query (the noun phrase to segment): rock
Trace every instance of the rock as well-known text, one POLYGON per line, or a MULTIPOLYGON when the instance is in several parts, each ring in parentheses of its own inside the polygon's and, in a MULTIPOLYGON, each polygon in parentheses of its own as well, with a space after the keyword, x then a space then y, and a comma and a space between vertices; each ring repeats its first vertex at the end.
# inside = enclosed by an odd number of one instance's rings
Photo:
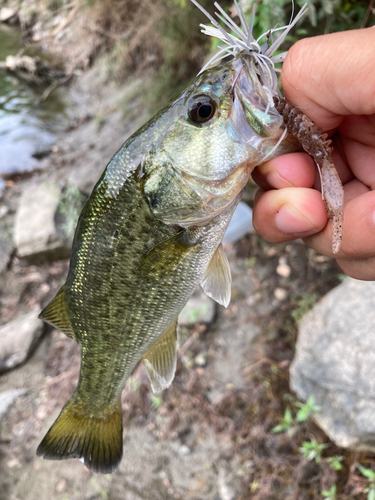
POLYGON ((216 307, 216 303, 203 292, 199 289, 189 300, 181 312, 179 316, 179 325, 189 325, 197 323, 204 323, 208 324, 212 322, 215 317, 216 307))
POLYGON ((27 390, 25 389, 14 389, 12 390, 8 390, 0 393, 0 419, 4 417, 8 410, 10 406, 11 406, 15 399, 21 396, 27 392, 27 390))
POLYGON ((236 493, 230 483, 231 477, 232 479, 233 474, 229 473, 224 468, 220 468, 218 476, 218 489, 220 496, 220 500, 233 500, 237 497, 236 493))
POLYGON ((254 228, 252 222, 252 209, 245 203, 241 201, 238 205, 234 213, 226 231, 223 240, 223 245, 226 245, 228 243, 234 243, 250 232, 254 232, 254 228))
POLYGON ((70 253, 71 246, 71 242, 66 240, 57 227, 55 221, 55 217, 58 209, 61 192, 59 188, 53 184, 44 183, 40 185, 31 184, 28 188, 22 195, 16 215, 14 239, 19 257, 24 258, 30 263, 40 263, 46 260, 52 261, 68 257, 70 253))
POLYGON ((13 9, 5 7, 1 7, 3 8, 0 8, 0 22, 8 23, 13 24, 17 19, 17 12, 13 9))
POLYGON ((55 215, 55 225, 60 236, 69 243, 69 248, 71 247, 71 243, 73 239, 79 216, 86 200, 86 196, 82 195, 75 185, 68 181, 62 190, 57 211, 55 215))
POLYGON ((37 316, 37 312, 31 312, 1 326, 0 329, 0 373, 16 366, 25 361, 36 346, 45 329, 45 325, 37 316))
POLYGON ((285 264, 281 264, 277 266, 276 270, 277 274, 281 276, 286 278, 290 276, 291 270, 291 268, 287 265, 285 264))
POLYGON ((185 445, 181 445, 179 449, 179 453, 182 455, 189 455, 191 453, 191 449, 187 446, 185 445))
POLYGON ((7 221, 0 220, 0 274, 5 271, 9 262, 10 261, 14 245, 13 240, 13 227, 7 221))
POLYGON ((63 76, 63 74, 52 67, 48 62, 43 60, 37 56, 32 57, 24 55, 20 56, 16 55, 17 56, 7 55, 4 67, 9 71, 13 72, 17 76, 25 80, 30 83, 41 85, 42 84, 51 84, 57 79, 63 76))
POLYGON ((0 205, 0 219, 1 219, 7 215, 9 211, 9 209, 6 205, 2 205, 1 207, 0 205))
POLYGON ((65 491, 66 489, 66 481, 65 479, 61 479, 56 485, 55 487, 55 491, 58 493, 61 493, 65 491))
POLYGON ((282 277, 288 278, 290 276, 291 270, 290 266, 287 263, 285 258, 283 257, 282 256, 279 260, 278 265, 276 269, 277 274, 282 277))
POLYGON ((282 301, 286 300, 286 299, 288 296, 288 291, 282 288, 276 288, 274 291, 274 295, 277 300, 281 302, 282 301))
POLYGON ((358 281, 348 278, 324 297, 303 319, 300 326, 295 358, 291 366, 291 387, 301 399, 306 400, 310 395, 314 396, 316 404, 322 407, 316 418, 317 422, 330 438, 339 446, 360 451, 375 451, 375 282, 358 281))
POLYGON ((207 362, 207 353, 203 352, 200 352, 194 359, 194 364, 197 366, 202 367, 206 366, 207 362))

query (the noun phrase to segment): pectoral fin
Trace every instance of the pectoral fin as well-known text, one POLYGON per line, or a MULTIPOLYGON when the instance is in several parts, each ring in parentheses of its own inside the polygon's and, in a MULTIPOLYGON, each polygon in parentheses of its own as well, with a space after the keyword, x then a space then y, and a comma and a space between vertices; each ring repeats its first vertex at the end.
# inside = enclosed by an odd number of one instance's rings
POLYGON ((166 276, 175 270, 183 259, 187 256, 194 247, 195 243, 190 243, 188 234, 186 230, 182 230, 178 234, 154 247, 138 261, 138 267, 143 275, 150 275, 162 277, 166 276))
POLYGON ((205 293, 220 304, 228 307, 231 297, 231 274, 228 260, 222 244, 220 244, 211 260, 207 270, 206 276, 201 285, 205 293))
POLYGON ((174 378, 177 359, 177 318, 170 327, 151 349, 144 355, 142 359, 150 381, 153 392, 160 392, 169 387, 174 378))
POLYGON ((73 330, 70 323, 68 316, 65 292, 65 285, 61 287, 61 288, 55 297, 42 311, 38 317, 60 330, 66 335, 74 340, 79 341, 73 330))

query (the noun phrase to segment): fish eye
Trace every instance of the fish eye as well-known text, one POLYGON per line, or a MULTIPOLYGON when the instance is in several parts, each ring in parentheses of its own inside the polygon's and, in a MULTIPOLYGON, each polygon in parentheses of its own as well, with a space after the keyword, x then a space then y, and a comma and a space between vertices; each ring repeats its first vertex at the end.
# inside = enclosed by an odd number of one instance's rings
POLYGON ((215 101, 210 97, 206 95, 202 95, 194 98, 194 99, 189 105, 188 111, 188 115, 190 119, 193 123, 199 124, 207 122, 215 115, 217 109, 217 105, 215 101))

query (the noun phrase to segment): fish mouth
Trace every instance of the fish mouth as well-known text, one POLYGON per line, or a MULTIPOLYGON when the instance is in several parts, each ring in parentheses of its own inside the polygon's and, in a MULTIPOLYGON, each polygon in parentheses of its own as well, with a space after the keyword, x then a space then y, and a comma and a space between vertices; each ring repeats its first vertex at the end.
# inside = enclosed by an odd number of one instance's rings
POLYGON ((244 55, 233 62, 233 77, 232 96, 233 100, 232 117, 232 121, 240 123, 244 130, 246 136, 251 135, 250 128, 261 138, 265 139, 275 137, 283 125, 283 119, 276 109, 273 100, 274 90, 267 83, 264 77, 262 80, 257 72, 256 63, 249 55, 244 55))
POLYGON ((301 150, 300 146, 294 137, 286 133, 283 118, 275 108, 273 98, 278 91, 271 87, 265 75, 261 76, 255 60, 247 54, 242 54, 233 62, 233 82, 231 91, 233 103, 228 116, 243 141, 256 149, 260 152, 260 164, 264 161, 265 155, 267 159, 287 153, 301 150), (279 145, 278 142, 284 134, 279 145))

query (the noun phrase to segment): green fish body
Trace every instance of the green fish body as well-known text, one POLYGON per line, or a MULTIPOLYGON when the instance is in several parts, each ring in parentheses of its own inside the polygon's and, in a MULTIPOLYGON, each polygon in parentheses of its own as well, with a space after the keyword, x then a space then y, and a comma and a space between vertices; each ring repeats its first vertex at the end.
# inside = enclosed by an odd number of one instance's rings
MULTIPOLYGON (((176 328, 178 315, 195 289, 201 285, 207 294, 227 307, 230 299, 230 271, 221 241, 251 172, 274 148, 284 130, 281 116, 259 97, 258 79, 239 58, 231 62, 206 71, 200 75, 164 109, 129 139, 114 156, 106 168, 81 213, 74 238, 69 274, 65 284, 54 299, 40 314, 43 319, 59 328, 81 345, 81 369, 78 387, 39 446, 37 454, 52 459, 81 458, 87 467, 96 472, 110 472, 118 465, 122 455, 122 423, 120 397, 125 383, 138 361, 142 359, 155 392, 170 386, 175 373, 177 340, 176 328)), ((271 155, 275 156, 299 149, 294 140, 287 137, 271 155)))

